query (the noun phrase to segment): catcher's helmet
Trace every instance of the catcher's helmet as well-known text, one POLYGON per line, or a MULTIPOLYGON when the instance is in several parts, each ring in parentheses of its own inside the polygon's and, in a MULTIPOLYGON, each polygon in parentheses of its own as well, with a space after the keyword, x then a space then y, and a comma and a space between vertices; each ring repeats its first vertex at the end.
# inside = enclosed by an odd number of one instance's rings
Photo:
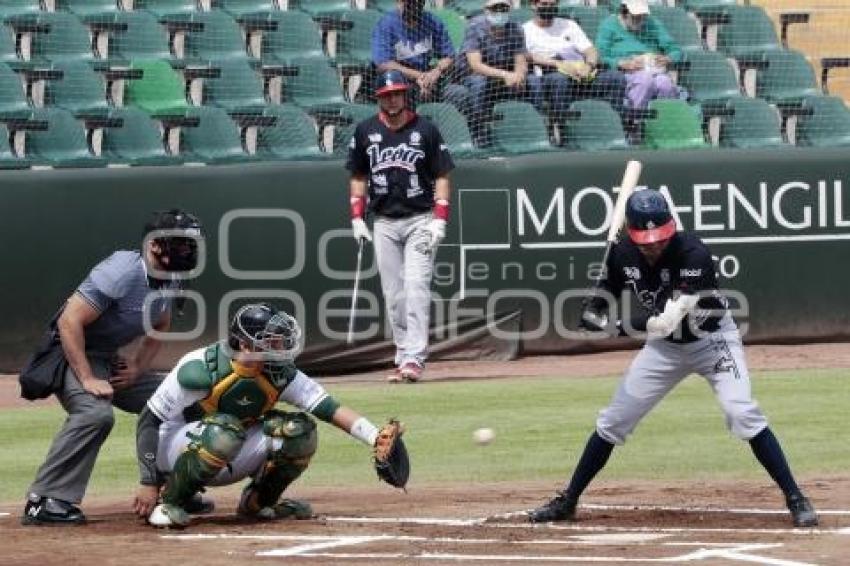
POLYGON ((626 202, 626 217, 629 236, 635 244, 649 244, 669 239, 676 233, 676 225, 664 196, 660 192, 650 189, 645 189, 633 193, 626 202))
POLYGON ((202 226, 197 217, 190 213, 175 208, 165 211, 154 212, 151 219, 144 227, 144 238, 153 240, 160 248, 159 257, 168 257, 168 262, 163 262, 162 270, 176 272, 190 271, 196 267, 198 262, 198 242, 203 239, 202 226))
POLYGON ((243 305, 232 318, 229 330, 228 344, 232 350, 238 351, 241 344, 246 344, 265 361, 278 361, 294 359, 300 351, 302 344, 302 332, 295 318, 265 303, 243 305))
POLYGON ((406 91, 409 89, 409 85, 403 74, 397 70, 392 70, 384 72, 379 78, 377 85, 376 95, 381 96, 392 92, 401 91, 406 91))

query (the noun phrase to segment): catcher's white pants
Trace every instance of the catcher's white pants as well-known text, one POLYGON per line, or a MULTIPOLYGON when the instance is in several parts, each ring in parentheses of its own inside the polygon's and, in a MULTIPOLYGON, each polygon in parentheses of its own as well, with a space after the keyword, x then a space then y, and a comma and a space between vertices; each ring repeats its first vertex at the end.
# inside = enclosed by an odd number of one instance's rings
POLYGON ((424 229, 432 217, 430 212, 400 219, 394 219, 378 216, 374 223, 374 245, 383 294, 386 304, 396 350, 395 362, 398 367, 411 362, 423 366, 427 356, 431 295, 430 290, 436 251, 429 250, 427 244, 429 237, 424 229))
POLYGON ((622 445, 644 416, 668 393, 689 374, 698 373, 708 381, 726 417, 727 428, 738 438, 749 441, 767 426, 767 421, 751 394, 751 385, 739 332, 728 313, 721 321, 720 328, 692 343, 680 344, 661 339, 650 339, 638 353, 619 385, 610 404, 599 413, 596 425, 599 436, 612 443, 622 445))
MULTIPOLYGON (((213 486, 229 485, 238 482, 247 477, 252 476, 261 469, 271 451, 280 448, 280 439, 273 439, 263 434, 261 424, 255 424, 245 430, 246 439, 236 457, 226 466, 217 475, 208 485, 213 486)), ((160 471, 168 473, 172 470, 178 458, 186 449, 193 439, 188 434, 200 435, 204 425, 201 421, 188 422, 165 423, 160 426, 157 465, 160 471)))

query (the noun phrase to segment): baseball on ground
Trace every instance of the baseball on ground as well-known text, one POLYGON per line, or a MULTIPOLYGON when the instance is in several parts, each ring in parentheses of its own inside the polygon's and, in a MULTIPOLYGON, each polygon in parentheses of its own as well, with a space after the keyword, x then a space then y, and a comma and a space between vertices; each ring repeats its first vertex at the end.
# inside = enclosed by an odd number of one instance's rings
POLYGON ((495 436, 493 429, 489 428, 480 428, 473 432, 473 438, 475 443, 479 445, 486 445, 492 442, 495 436))

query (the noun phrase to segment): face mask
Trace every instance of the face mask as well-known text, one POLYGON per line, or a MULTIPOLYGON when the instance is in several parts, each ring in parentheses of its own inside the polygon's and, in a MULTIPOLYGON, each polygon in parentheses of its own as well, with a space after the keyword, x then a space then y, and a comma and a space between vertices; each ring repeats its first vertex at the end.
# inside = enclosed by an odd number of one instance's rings
POLYGON ((486 16, 487 20, 492 26, 499 27, 503 27, 508 23, 509 19, 509 14, 502 12, 488 12, 486 16))
POLYGON ((541 6, 536 9, 536 13, 541 20, 550 21, 557 17, 558 11, 559 10, 558 6, 541 6))

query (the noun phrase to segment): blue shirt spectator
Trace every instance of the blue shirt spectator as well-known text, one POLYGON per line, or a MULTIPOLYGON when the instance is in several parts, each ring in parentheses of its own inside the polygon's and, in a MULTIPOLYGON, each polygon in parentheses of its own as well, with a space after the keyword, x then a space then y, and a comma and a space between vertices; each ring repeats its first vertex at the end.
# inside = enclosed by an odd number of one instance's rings
POLYGON ((509 21, 504 26, 504 32, 497 35, 491 32, 493 26, 485 14, 472 19, 469 23, 461 50, 463 53, 476 52, 481 53, 481 62, 488 66, 510 71, 514 70, 516 55, 525 53, 525 38, 521 26, 517 23, 509 21))
POLYGON ((422 12, 420 17, 413 22, 405 22, 401 11, 394 11, 384 15, 373 30, 372 37, 372 62, 382 70, 380 67, 391 60, 421 72, 430 70, 432 59, 453 58, 455 51, 444 24, 430 12, 422 12))

